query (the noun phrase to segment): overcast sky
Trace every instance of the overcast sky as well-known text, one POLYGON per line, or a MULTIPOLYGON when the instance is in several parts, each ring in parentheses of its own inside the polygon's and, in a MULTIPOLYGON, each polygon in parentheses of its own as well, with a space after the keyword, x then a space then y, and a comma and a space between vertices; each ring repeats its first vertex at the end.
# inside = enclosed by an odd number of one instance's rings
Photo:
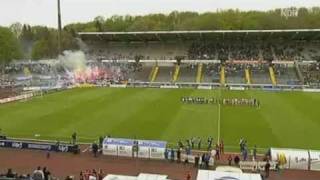
MULTIPOLYGON (((168 13, 174 10, 183 11, 196 11, 200 12, 213 11, 220 9, 237 8, 243 10, 266 10, 293 6, 302 7, 320 6, 320 0, 61 0, 62 12, 62 21, 63 25, 73 22, 84 22, 92 20, 95 17, 100 15, 105 17, 109 17, 116 14, 120 15, 124 15, 128 14, 133 15, 141 15, 151 13, 168 13)), ((57 18, 56 11, 57 9, 56 0, 0 0, 0 25, 7 26, 15 22, 27 23, 34 25, 46 25, 56 27, 57 25, 57 18)))

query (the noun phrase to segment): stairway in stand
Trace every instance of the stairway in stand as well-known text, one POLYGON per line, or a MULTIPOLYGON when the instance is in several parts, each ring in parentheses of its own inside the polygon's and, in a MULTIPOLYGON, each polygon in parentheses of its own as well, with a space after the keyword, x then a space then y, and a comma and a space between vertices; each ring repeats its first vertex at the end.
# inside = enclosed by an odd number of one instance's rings
POLYGON ((276 85, 277 83, 276 78, 273 67, 271 66, 270 65, 269 70, 270 78, 273 85, 276 85))
POLYGON ((201 63, 199 63, 198 66, 196 79, 196 83, 201 83, 203 75, 202 76, 202 72, 203 64, 201 63))
POLYGON ((181 66, 177 65, 176 64, 175 69, 172 81, 175 82, 177 81, 179 76, 180 71, 180 67, 181 66))

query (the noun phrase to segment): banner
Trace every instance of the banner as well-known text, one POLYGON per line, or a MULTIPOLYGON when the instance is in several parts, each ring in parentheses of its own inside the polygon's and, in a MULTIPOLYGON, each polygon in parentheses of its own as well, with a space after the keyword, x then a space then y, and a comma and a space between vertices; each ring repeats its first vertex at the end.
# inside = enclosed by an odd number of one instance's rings
POLYGON ((132 155, 132 149, 134 144, 134 140, 129 139, 117 138, 105 138, 103 144, 103 154, 106 155, 111 155, 124 156, 131 157, 132 155))
POLYGON ((148 147, 139 146, 138 151, 138 157, 141 158, 150 158, 150 148, 148 147))
POLYGON ((308 170, 309 157, 309 153, 307 150, 291 149, 281 149, 271 148, 271 155, 272 161, 278 161, 280 166, 287 169, 297 169, 308 170))
POLYGON ((320 171, 320 151, 309 150, 311 151, 309 151, 310 159, 310 170, 319 171, 320 171))
POLYGON ((27 93, 29 94, 25 94, 12 97, 1 99, 0 100, 0 104, 8 103, 11 102, 20 100, 25 99, 27 99, 33 97, 33 94, 31 93, 27 93))
POLYGON ((320 89, 311 89, 305 88, 301 90, 304 92, 320 92, 320 89))
POLYGON ((239 86, 241 87, 234 86, 230 86, 230 90, 240 91, 244 91, 245 89, 245 87, 239 86))
POLYGON ((140 140, 136 140, 117 138, 106 138, 103 143, 103 154, 106 155, 124 156, 135 157, 147 158, 160 159, 164 159, 164 154, 166 146, 166 142, 162 141, 140 140), (133 153, 133 148, 137 149, 134 154, 133 153), (136 141, 136 146, 135 144, 136 141))
POLYGON ((78 151, 78 147, 70 144, 61 144, 47 143, 29 142, 24 141, 8 140, 0 140, 0 147, 10 148, 23 149, 32 149, 49 151, 64 152, 73 152, 78 151))
POLYGON ((110 87, 115 88, 126 88, 127 85, 125 84, 110 84, 110 87))
POLYGON ((148 153, 149 158, 156 159, 165 159, 164 154, 166 147, 166 142, 164 141, 160 141, 142 140, 138 140, 139 150, 139 155, 141 150, 141 153, 143 149, 148 149, 149 153, 149 155, 148 153))
MULTIPOLYGON (((263 161, 240 161, 239 166, 240 164, 240 169, 245 170, 257 171, 256 170, 264 171, 265 167, 265 166, 267 162, 263 161)), ((276 163, 271 161, 269 162, 270 164, 270 170, 275 170, 276 168, 276 163)))
POLYGON ((118 156, 132 157, 133 155, 132 147, 134 146, 130 146, 120 145, 118 147, 118 156))
POLYGON ((253 174, 253 173, 227 172, 218 171, 206 170, 198 170, 197 179, 198 180, 261 180, 261 175, 257 173, 253 174))
POLYGON ((200 85, 199 84, 198 89, 202 89, 211 90, 213 88, 210 86, 206 86, 200 85))
POLYGON ((118 147, 117 145, 105 144, 103 145, 103 149, 102 153, 105 155, 110 155, 117 156, 118 154, 118 147))
POLYGON ((171 89, 176 89, 180 87, 176 85, 175 85, 161 85, 160 88, 171 89))

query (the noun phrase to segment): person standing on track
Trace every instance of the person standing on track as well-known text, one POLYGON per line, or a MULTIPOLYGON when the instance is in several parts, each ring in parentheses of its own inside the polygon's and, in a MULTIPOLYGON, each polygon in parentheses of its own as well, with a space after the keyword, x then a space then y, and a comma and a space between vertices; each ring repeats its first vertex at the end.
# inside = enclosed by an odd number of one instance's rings
POLYGON ((174 149, 171 149, 170 158, 171 156, 171 158, 172 163, 175 159, 175 153, 174 149))
POLYGON ((252 156, 254 162, 255 161, 257 160, 257 148, 255 144, 254 147, 252 151, 252 154, 253 158, 252 156))
POLYGON ((268 178, 269 177, 270 167, 271 166, 269 162, 269 159, 265 165, 265 178, 268 178))
POLYGON ((92 145, 92 151, 94 155, 94 157, 97 157, 98 150, 99 148, 96 142, 95 141, 92 145))
POLYGON ((72 144, 75 145, 76 143, 77 138, 77 134, 78 133, 74 132, 71 137, 72 139, 72 144))
POLYGON ((191 172, 189 171, 187 175, 186 180, 191 180, 191 172))
POLYGON ((220 140, 220 144, 219 145, 220 149, 220 153, 221 155, 224 154, 224 144, 223 140, 220 140))

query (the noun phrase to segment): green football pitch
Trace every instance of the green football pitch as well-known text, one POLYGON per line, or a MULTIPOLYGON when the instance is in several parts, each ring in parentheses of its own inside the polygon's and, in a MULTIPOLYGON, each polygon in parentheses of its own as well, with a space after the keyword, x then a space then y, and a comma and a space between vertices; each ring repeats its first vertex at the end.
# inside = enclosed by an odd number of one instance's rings
POLYGON ((180 139, 184 140, 191 137, 200 137, 205 141, 211 135, 216 141, 219 135, 225 142, 227 149, 238 149, 238 142, 241 137, 246 138, 250 147, 256 144, 260 148, 279 147, 313 149, 320 149, 320 94, 315 93, 287 92, 243 91, 211 90, 181 89, 159 89, 137 88, 118 89, 110 88, 81 88, 63 91, 36 97, 30 100, 0 105, 0 129, 10 137, 47 139, 56 140, 69 140, 72 133, 77 131, 80 141, 92 142, 102 135, 110 135, 114 137, 134 138, 158 140, 165 140, 174 145, 180 139), (200 105, 182 104, 180 100, 182 96, 193 96, 227 98, 255 98, 261 101, 261 108, 208 105, 200 105))

